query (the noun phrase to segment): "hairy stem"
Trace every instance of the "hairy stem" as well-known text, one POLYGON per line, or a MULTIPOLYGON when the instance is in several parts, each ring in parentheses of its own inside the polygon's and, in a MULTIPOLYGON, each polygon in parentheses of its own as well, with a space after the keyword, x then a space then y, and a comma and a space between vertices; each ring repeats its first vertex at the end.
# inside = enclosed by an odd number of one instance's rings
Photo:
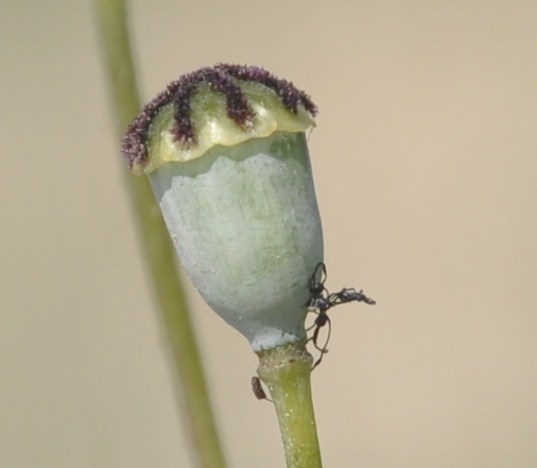
MULTIPOLYGON (((226 466, 212 411, 198 348, 175 259, 175 252, 149 184, 147 177, 133 177, 126 173, 126 182, 141 239, 141 247, 153 292, 159 306, 161 316, 168 338, 174 365, 178 376, 178 396, 180 411, 186 428, 185 433, 190 436, 192 457, 199 468, 222 468, 226 466)), ((122 135, 130 122, 139 111, 139 99, 126 22, 124 0, 94 0, 97 21, 114 112, 118 136, 122 135)))
POLYGON ((312 357, 306 350, 304 342, 300 342, 277 347, 269 350, 258 353, 260 361, 257 374, 268 387, 272 397, 278 417, 285 455, 288 468, 322 468, 321 458, 314 413, 313 407, 310 381, 312 365, 312 357))

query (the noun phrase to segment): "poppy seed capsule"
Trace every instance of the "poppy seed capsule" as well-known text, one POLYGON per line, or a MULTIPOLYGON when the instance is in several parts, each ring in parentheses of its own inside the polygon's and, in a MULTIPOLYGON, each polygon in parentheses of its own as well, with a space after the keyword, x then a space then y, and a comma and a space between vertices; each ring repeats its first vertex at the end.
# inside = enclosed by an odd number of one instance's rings
POLYGON ((207 303, 226 321, 246 337, 255 351, 270 349, 291 342, 305 339, 304 319, 311 294, 309 284, 317 264, 323 260, 322 232, 305 135, 305 131, 312 126, 316 109, 307 96, 285 81, 279 80, 260 68, 229 65, 218 65, 183 76, 149 104, 131 126, 123 142, 123 151, 134 171, 148 173, 153 190, 182 263, 191 280, 207 303))

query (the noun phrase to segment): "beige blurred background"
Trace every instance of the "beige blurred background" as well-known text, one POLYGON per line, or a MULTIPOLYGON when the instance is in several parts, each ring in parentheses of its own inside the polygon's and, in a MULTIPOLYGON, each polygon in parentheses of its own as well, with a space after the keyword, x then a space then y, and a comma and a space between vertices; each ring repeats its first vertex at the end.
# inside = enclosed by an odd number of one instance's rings
MULTIPOLYGON (((537 5, 535 1, 354 1, 192 2, 130 1, 132 33, 144 99, 149 99, 180 74, 221 61, 261 65, 308 91, 320 107, 318 126, 309 140, 324 228, 330 290, 346 286, 362 287, 379 302, 375 308, 356 305, 334 309, 330 352, 313 376, 316 407, 325 467, 537 467, 537 86, 537 5)), ((165 344, 147 289, 122 176, 123 171, 109 113, 91 3, 53 0, 47 2, 4 0, 0 4, 1 74, 0 337, 0 466, 62 468, 189 467, 184 431, 178 422, 165 344)), ((248 384, 257 364, 245 340, 210 311, 192 290, 191 297, 230 467, 284 467, 278 429, 270 403, 255 401, 248 384)))

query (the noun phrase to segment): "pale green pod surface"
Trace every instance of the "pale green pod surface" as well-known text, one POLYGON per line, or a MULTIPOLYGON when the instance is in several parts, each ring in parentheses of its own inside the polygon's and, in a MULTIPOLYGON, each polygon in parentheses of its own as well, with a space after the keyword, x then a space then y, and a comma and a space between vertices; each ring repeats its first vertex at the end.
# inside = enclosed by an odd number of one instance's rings
POLYGON ((314 188, 305 131, 312 126, 316 109, 307 96, 285 81, 277 79, 260 68, 229 65, 219 65, 192 73, 173 83, 151 103, 133 124, 124 142, 123 151, 135 173, 147 173, 171 236, 186 272, 204 299, 221 317, 245 336, 255 351, 273 348, 291 342, 305 339, 304 321, 311 295, 310 282, 318 264, 323 261, 322 229, 314 188))
POLYGON ((304 318, 310 294, 309 281, 317 264, 324 258, 321 225, 313 184, 308 152, 303 133, 277 132, 269 137, 252 139, 232 147, 216 146, 202 157, 183 163, 168 163, 151 173, 150 178, 156 196, 182 262, 192 281, 208 304, 231 325, 247 337, 254 350, 267 349, 305 337, 304 318))

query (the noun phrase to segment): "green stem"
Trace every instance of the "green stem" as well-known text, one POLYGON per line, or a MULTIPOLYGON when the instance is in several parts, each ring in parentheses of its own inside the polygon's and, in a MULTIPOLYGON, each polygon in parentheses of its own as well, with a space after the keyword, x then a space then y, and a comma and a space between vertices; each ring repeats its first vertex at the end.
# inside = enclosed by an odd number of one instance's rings
POLYGON ((288 468, 322 468, 321 458, 314 413, 313 407, 310 381, 312 365, 312 358, 302 342, 282 346, 258 353, 260 361, 257 374, 268 387, 277 412, 286 460, 288 468))
MULTIPOLYGON (((192 456, 198 468, 222 468, 226 466, 211 407, 198 347, 175 260, 175 252, 147 178, 130 176, 126 172, 126 181, 142 242, 141 246, 155 297, 158 303, 171 348, 173 360, 178 376, 178 395, 180 410, 190 441, 192 456)), ((139 100, 125 16, 124 0, 94 0, 95 8, 115 114, 118 136, 122 136, 127 126, 139 111, 139 100)))

